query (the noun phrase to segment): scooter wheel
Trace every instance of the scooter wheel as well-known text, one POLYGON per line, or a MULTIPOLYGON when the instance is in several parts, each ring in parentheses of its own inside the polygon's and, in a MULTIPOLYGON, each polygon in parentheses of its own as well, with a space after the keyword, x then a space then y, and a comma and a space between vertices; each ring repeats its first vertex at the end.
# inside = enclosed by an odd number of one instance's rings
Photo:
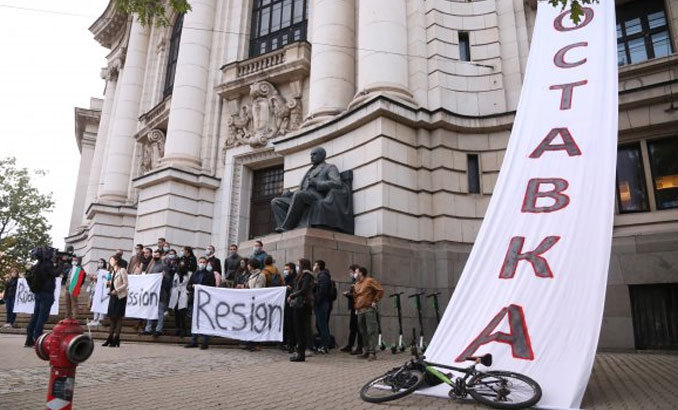
POLYGON ((400 347, 400 352, 404 352, 405 351, 405 347, 406 346, 402 345, 400 347))
POLYGON ((392 354, 396 354, 397 352, 397 348, 394 346, 391 347, 391 352, 392 354))

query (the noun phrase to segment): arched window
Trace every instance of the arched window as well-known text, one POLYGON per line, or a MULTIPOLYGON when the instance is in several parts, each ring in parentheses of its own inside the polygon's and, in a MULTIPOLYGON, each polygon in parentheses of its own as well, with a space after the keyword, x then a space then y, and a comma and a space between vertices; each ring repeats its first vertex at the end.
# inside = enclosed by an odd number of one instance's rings
POLYGON ((307 31, 308 0, 254 0, 252 18, 252 25, 250 47, 250 57, 254 57, 283 47, 288 44, 305 40, 307 31))
POLYGON ((167 62, 166 72, 163 97, 166 97, 172 94, 175 77, 180 42, 183 23, 184 14, 180 14, 176 19, 172 31, 169 47, 169 52, 167 62))

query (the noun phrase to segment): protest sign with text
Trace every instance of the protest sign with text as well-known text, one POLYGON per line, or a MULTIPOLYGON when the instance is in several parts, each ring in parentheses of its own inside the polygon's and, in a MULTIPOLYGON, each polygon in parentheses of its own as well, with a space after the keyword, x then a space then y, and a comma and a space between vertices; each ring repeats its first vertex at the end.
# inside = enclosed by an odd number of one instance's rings
MULTIPOLYGON (((30 290, 27 282, 25 278, 19 278, 17 286, 14 309, 13 308, 14 313, 26 313, 31 314, 34 312, 35 298, 34 294, 30 290)), ((59 311, 59 297, 61 289, 61 282, 60 278, 57 278, 54 294, 54 302, 51 307, 50 311, 50 315, 58 315, 59 311)))
POLYGON ((95 313, 107 314, 109 302, 109 291, 106 286, 107 278, 110 273, 106 270, 103 269, 98 271, 97 275, 97 279, 94 296, 93 297, 91 311, 95 313))
POLYGON ((162 277, 162 274, 149 274, 145 275, 128 275, 129 283, 125 317, 154 320, 158 319, 158 308, 162 277))
POLYGON ((278 287, 258 289, 231 289, 200 286, 195 286, 192 320, 192 333, 197 334, 211 335, 246 341, 282 341, 282 334, 286 287, 278 287))

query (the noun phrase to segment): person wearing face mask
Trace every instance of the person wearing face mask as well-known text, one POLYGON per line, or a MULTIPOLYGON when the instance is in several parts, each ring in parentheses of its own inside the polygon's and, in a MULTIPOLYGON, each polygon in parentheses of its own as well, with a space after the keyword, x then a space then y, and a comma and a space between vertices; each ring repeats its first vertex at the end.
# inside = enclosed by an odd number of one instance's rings
MULTIPOLYGON (((216 257, 215 251, 215 247, 213 245, 209 245, 205 252, 205 256, 209 264, 211 264, 214 273, 219 274, 220 278, 218 279, 220 284, 222 277, 222 267, 220 259, 216 257)), ((219 286, 219 284, 216 285, 219 286)))
MULTIPOLYGON (((90 299, 90 303, 89 305, 91 310, 98 279, 99 275, 103 272, 108 272, 106 261, 102 258, 100 258, 97 263, 97 270, 95 273, 88 275, 89 281, 88 291, 90 299)), ((88 323, 87 322, 87 326, 101 326, 101 321, 105 316, 104 314, 94 312, 93 320, 88 323)))
POLYGON ((68 318, 74 318, 73 314, 78 315, 78 297, 87 274, 80 264, 81 259, 77 256, 72 258, 72 267, 68 275, 66 283, 67 289, 65 296, 66 309, 68 318))
POLYGON ((246 288, 249 278, 250 274, 249 269, 249 258, 242 258, 240 261, 239 266, 236 272, 234 284, 235 284, 235 288, 240 289, 246 288))
POLYGON ((173 274, 172 278, 172 286, 169 303, 169 309, 173 310, 175 319, 176 332, 176 336, 183 337, 186 332, 186 325, 185 321, 188 304, 188 296, 186 290, 190 274, 186 265, 180 266, 179 259, 174 250, 170 250, 165 260, 168 267, 173 274))
POLYGON ((143 333, 147 335, 151 335, 155 338, 159 337, 162 333, 164 327, 165 313, 169 304, 170 296, 172 289, 174 274, 176 271, 176 258, 166 260, 167 262, 163 263, 160 250, 156 249, 153 253, 153 259, 149 268, 149 274, 156 274, 158 273, 163 275, 161 285, 158 307, 158 321, 148 320, 143 333), (155 331, 153 328, 155 324, 155 331))
POLYGON ((286 298, 284 310, 283 333, 283 339, 282 348, 290 353, 295 352, 296 340, 294 333, 293 322, 292 318, 293 312, 287 299, 296 285, 296 275, 297 277, 296 266, 294 263, 287 263, 283 269, 282 274, 286 288, 286 298))
POLYGON ((197 268, 197 260, 195 255, 194 255, 192 247, 188 246, 183 248, 181 256, 179 260, 179 264, 180 268, 185 269, 185 271, 192 273, 196 272, 197 268))
POLYGON ((242 257, 238 253, 238 246, 235 244, 231 244, 229 247, 229 252, 228 256, 224 259, 224 266, 225 268, 222 276, 223 282, 224 287, 234 287, 237 273, 241 263, 242 257))
POLYGON ((354 295, 354 285, 356 281, 357 271, 359 266, 354 264, 349 266, 349 274, 351 286, 348 291, 343 292, 343 295, 347 298, 350 315, 349 329, 350 331, 347 345, 340 349, 342 352, 346 352, 352 355, 363 355, 362 346, 362 336, 359 331, 358 326, 358 318, 355 310, 354 295), (354 350, 353 346, 357 340, 357 345, 354 350))
POLYGON ((128 265, 128 269, 127 269, 130 274, 135 274, 137 271, 137 266, 141 263, 141 259, 143 255, 143 250, 144 248, 142 244, 136 244, 133 251, 133 255, 130 260, 128 265))
POLYGON ((168 256, 171 250, 171 246, 170 245, 166 240, 162 246, 158 248, 161 250, 162 256, 161 256, 163 259, 168 256))
MULTIPOLYGON (((196 285, 215 287, 216 285, 214 274, 207 270, 208 262, 207 257, 200 257, 197 270, 190 278, 188 282, 187 289, 189 296, 189 308, 191 308, 193 304, 194 294, 196 285)), ((199 334, 192 334, 192 341, 184 347, 188 348, 193 348, 198 347, 198 340, 199 334)), ((202 335, 202 343, 199 349, 204 350, 208 348, 209 339, 209 335, 202 335)))
POLYGON ((249 259, 255 259, 259 262, 259 266, 263 268, 265 259, 268 254, 264 251, 263 247, 263 243, 259 240, 256 240, 253 248, 253 252, 249 259))

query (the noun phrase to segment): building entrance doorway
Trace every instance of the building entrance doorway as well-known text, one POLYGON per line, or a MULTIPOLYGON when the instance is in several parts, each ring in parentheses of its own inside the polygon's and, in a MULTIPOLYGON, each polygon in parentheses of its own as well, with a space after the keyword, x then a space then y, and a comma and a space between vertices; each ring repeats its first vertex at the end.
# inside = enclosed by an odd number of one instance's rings
POLYGON ((671 350, 678 350, 678 284, 653 284, 651 285, 630 285, 630 291, 634 328, 635 344, 637 349, 671 350))

